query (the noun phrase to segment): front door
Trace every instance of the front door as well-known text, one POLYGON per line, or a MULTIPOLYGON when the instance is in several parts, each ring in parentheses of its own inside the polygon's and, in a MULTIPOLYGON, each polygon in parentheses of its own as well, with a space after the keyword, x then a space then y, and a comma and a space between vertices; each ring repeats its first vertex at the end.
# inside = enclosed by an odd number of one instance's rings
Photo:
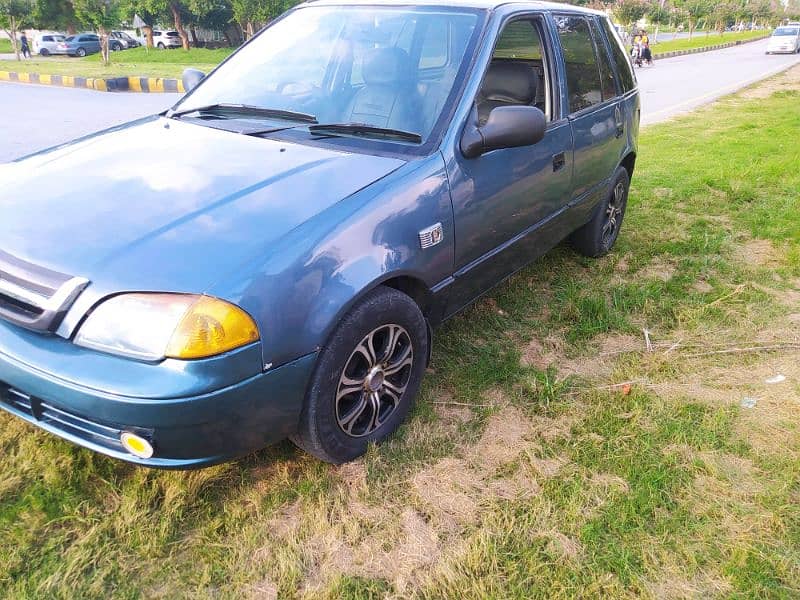
POLYGON ((467 159, 457 151, 449 172, 455 224, 455 270, 447 311, 451 314, 494 285, 552 247, 565 235, 558 230, 558 217, 568 205, 571 195, 572 155, 572 132, 567 119, 553 121, 552 53, 544 41, 544 23, 537 16, 511 20, 502 30, 475 105, 474 114, 480 124, 484 122, 492 108, 504 105, 534 105, 543 110, 550 121, 544 138, 535 145, 493 151, 474 159, 467 159))

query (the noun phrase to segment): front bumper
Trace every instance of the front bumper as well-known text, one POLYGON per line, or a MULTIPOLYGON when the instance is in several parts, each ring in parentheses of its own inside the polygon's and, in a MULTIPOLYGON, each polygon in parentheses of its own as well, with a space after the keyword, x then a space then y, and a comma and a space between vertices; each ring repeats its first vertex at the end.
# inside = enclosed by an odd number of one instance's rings
MULTIPOLYGON (((307 384, 316 354, 310 354, 285 365, 220 388, 184 396, 160 397, 157 393, 142 398, 93 388, 97 380, 93 372, 86 375, 87 383, 75 383, 75 372, 70 372, 71 357, 65 357, 64 366, 53 362, 53 368, 46 371, 30 364, 25 358, 41 359, 41 356, 20 357, 9 355, 0 334, 0 408, 63 438, 106 455, 137 464, 153 467, 183 469, 207 466, 244 455, 285 438, 296 430, 307 384), (125 452, 118 439, 123 431, 131 431, 148 439, 155 448, 154 456, 146 460, 125 452), (63 367, 66 372, 58 374, 56 367, 63 367)), ((132 378, 142 378, 142 368, 153 369, 152 381, 159 382, 161 365, 149 365, 128 361, 130 368, 127 372, 116 357, 99 356, 100 360, 114 361, 113 377, 123 383, 132 378)), ((217 357, 215 365, 222 368, 226 357, 217 357)), ((86 361, 90 370, 98 366, 96 361, 86 361)), ((174 363, 167 368, 174 370, 174 363)))

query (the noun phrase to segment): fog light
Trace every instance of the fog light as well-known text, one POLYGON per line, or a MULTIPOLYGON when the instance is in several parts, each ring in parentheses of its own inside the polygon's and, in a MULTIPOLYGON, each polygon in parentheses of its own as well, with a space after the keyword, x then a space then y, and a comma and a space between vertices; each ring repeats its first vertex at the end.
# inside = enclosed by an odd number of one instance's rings
POLYGON ((130 453, 138 457, 147 459, 153 456, 153 447, 147 440, 131 432, 123 432, 120 437, 121 444, 130 453))

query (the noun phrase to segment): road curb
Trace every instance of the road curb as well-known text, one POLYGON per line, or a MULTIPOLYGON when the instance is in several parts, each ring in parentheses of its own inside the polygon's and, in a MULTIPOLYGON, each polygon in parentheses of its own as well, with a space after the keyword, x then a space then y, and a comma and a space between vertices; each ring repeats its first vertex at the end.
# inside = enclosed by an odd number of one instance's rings
POLYGON ((769 35, 762 36, 746 40, 739 40, 710 46, 706 46, 692 49, 673 51, 657 54, 653 52, 653 60, 669 58, 691 54, 712 51, 731 47, 744 44, 762 40, 771 36, 769 35))
POLYGON ((173 93, 185 93, 182 81, 178 79, 168 78, 138 77, 118 77, 92 78, 72 76, 31 73, 21 73, 9 71, 0 71, 0 81, 41 84, 109 92, 173 93))

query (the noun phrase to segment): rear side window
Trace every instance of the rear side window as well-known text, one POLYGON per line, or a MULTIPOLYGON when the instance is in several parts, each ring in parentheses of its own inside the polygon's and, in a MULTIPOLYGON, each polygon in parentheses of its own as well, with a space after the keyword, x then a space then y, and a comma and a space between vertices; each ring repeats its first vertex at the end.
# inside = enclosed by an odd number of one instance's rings
POLYGON ((588 22, 585 18, 574 16, 554 16, 557 26, 565 62, 570 113, 574 113, 602 102, 603 98, 601 88, 600 73, 595 54, 594 45, 588 22))
POLYGON ((605 41, 604 36, 595 19, 591 20, 592 32, 595 39, 597 54, 600 69, 601 87, 603 101, 608 100, 616 96, 617 92, 614 71, 605 41))
POLYGON ((627 52, 622 48, 622 43, 616 33, 612 30, 608 20, 603 17, 600 21, 608 39, 610 49, 615 63, 616 63, 617 71, 623 93, 629 91, 635 87, 635 81, 631 64, 627 52))

